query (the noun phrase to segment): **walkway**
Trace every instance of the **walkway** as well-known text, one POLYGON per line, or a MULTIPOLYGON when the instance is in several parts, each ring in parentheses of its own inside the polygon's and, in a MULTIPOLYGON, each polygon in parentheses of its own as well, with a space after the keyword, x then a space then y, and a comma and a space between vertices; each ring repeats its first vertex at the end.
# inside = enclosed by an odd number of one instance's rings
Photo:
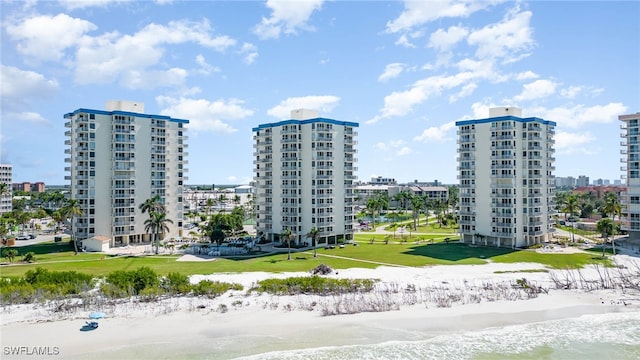
MULTIPOLYGON (((337 255, 323 254, 319 253, 316 255, 327 257, 347 260, 359 262, 369 263, 378 265, 396 267, 408 268, 412 268, 411 266, 396 264, 367 260, 360 259, 347 257, 337 255)), ((313 254, 312 252, 304 251, 303 253, 309 254, 313 254)), ((340 248, 335 248, 338 249, 340 248)))

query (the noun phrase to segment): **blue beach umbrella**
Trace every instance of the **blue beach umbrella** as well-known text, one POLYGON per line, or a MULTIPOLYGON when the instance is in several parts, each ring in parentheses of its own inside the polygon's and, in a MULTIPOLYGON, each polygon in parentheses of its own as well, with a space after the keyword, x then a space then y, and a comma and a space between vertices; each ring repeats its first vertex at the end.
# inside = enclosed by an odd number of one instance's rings
POLYGON ((100 319, 105 317, 105 314, 102 312, 93 312, 89 314, 89 318, 92 319, 100 319))

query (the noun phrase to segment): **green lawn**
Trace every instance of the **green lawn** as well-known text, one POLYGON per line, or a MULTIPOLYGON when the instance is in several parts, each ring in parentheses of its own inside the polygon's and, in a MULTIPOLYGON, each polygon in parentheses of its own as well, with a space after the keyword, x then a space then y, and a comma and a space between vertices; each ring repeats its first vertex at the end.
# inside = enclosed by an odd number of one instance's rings
POLYGON ((406 242, 414 242, 422 240, 427 241, 433 240, 435 242, 439 241, 443 241, 445 238, 449 238, 453 240, 457 240, 457 237, 455 237, 450 234, 434 235, 436 234, 422 235, 416 235, 412 233, 410 236, 408 231, 402 234, 396 231, 395 238, 392 233, 388 234, 370 233, 361 233, 355 234, 354 239, 357 242, 364 242, 369 243, 372 239, 376 242, 383 243, 388 236, 390 242, 402 242, 406 240, 406 242))
POLYGON ((455 227, 439 226, 436 221, 432 221, 426 226, 424 225, 418 226, 416 232, 427 233, 443 233, 457 235, 458 228, 457 225, 455 227))
POLYGON ((180 272, 186 274, 207 274, 221 272, 235 272, 258 271, 273 272, 308 271, 322 263, 336 269, 355 267, 374 268, 381 263, 405 266, 449 265, 458 264, 483 264, 489 261, 504 263, 525 262, 540 263, 556 269, 581 267, 587 264, 604 261, 601 257, 593 253, 559 254, 543 254, 528 250, 516 250, 501 248, 473 246, 457 243, 413 244, 375 244, 361 243, 357 246, 348 245, 344 248, 326 249, 318 249, 319 258, 312 258, 313 250, 302 253, 292 252, 292 261, 287 261, 287 254, 268 255, 246 259, 219 259, 207 262, 177 262, 178 256, 165 255, 138 257, 108 257, 98 254, 79 254, 74 256, 72 252, 50 254, 59 258, 53 259, 43 255, 37 255, 37 262, 33 264, 9 265, 0 267, 0 276, 22 275, 27 271, 38 266, 57 271, 74 270, 98 275, 102 275, 115 270, 129 270, 148 265, 161 275, 171 272, 180 272))

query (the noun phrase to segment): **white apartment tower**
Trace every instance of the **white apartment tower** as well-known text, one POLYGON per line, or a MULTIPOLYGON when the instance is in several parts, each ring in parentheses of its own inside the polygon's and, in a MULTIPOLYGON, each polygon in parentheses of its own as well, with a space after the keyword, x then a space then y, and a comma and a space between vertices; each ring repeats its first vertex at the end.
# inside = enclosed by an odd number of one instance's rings
POLYGON ((288 228, 295 237, 294 243, 306 242, 312 244, 311 239, 305 236, 314 228, 318 229, 318 244, 336 244, 340 239, 349 240, 353 238, 353 227, 355 219, 354 184, 356 178, 356 140, 358 123, 321 118, 313 110, 293 110, 291 114, 291 119, 275 123, 262 124, 252 129, 254 133, 254 179, 256 186, 255 208, 257 216, 256 231, 270 241, 281 241, 281 236, 288 228))
POLYGON ((12 164, 0 164, 0 183, 6 184, 6 193, 0 194, 0 215, 12 211, 12 164))
POLYGON ((624 139, 621 143, 622 148, 620 153, 624 156, 620 161, 625 164, 620 168, 624 173, 621 178, 626 179, 627 191, 622 193, 623 215, 625 219, 623 226, 628 231, 630 240, 636 241, 640 240, 640 112, 634 114, 620 115, 618 119, 624 123, 620 126, 623 131, 620 136, 624 139))
POLYGON ((109 237, 113 246, 150 241, 150 235, 146 233, 144 223, 148 218, 148 214, 142 214, 138 206, 148 199, 159 196, 166 209, 166 218, 174 222, 167 224, 170 230, 164 238, 182 236, 183 206, 183 189, 187 171, 186 125, 188 120, 175 119, 164 115, 150 115, 144 113, 144 104, 130 101, 107 101, 106 111, 81 108, 64 115, 68 148, 64 151, 67 155, 65 162, 70 164, 64 169, 71 173, 64 178, 71 181, 71 198, 78 200, 84 214, 77 217, 73 229, 79 240, 99 235, 109 237))
POLYGON ((460 190, 459 198, 460 204, 459 222, 461 233, 461 241, 474 244, 514 247, 525 247, 548 240, 550 232, 553 230, 550 218, 554 212, 555 200, 554 161, 554 143, 555 123, 538 118, 522 118, 521 109, 510 107, 490 108, 490 118, 455 122, 458 129, 458 175, 460 190))

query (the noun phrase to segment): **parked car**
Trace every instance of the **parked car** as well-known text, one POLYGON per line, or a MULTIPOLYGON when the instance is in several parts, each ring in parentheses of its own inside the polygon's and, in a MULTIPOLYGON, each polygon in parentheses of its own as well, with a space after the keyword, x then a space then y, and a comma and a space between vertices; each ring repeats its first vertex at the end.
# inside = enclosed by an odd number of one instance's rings
POLYGON ((20 235, 15 239, 20 240, 26 240, 30 239, 28 235, 20 235))
POLYGON ((30 239, 35 239, 36 237, 37 236, 33 234, 29 234, 28 237, 30 239))

